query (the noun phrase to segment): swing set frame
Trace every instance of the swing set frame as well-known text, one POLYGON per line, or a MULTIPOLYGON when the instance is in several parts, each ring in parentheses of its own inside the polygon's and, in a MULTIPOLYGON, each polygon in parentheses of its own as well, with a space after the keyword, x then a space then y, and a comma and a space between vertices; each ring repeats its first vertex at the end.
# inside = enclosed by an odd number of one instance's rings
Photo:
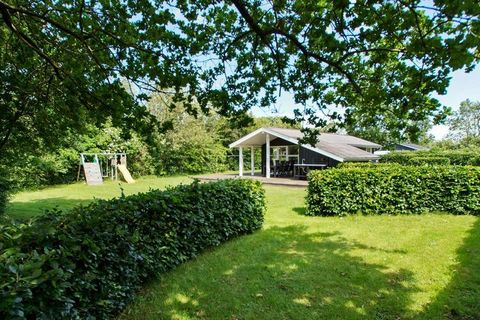
POLYGON ((110 177, 112 181, 113 180, 118 181, 118 165, 127 165, 127 154, 124 152, 117 152, 113 153, 107 152, 101 153, 80 153, 80 160, 77 175, 77 181, 79 181, 82 172, 82 168, 85 163, 98 163, 102 174, 102 178, 110 177), (90 157, 93 157, 93 161, 88 161, 90 157))

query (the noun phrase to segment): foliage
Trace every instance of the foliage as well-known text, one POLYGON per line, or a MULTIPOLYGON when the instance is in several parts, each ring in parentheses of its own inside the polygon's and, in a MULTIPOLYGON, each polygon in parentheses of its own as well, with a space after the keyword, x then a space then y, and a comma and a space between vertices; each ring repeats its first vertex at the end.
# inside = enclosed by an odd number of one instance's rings
POLYGON ((153 174, 152 160, 145 142, 134 132, 129 132, 113 126, 111 121, 109 119, 99 127, 89 125, 84 134, 78 135, 67 132, 63 135, 63 141, 59 142, 55 151, 40 148, 34 152, 27 152, 5 159, 0 165, 10 180, 14 189, 36 188, 47 185, 72 182, 76 179, 79 162, 79 153, 84 152, 127 152, 129 169, 135 176, 153 174))
POLYGON ((447 112, 431 94, 443 94, 448 86, 451 71, 460 69, 471 70, 478 61, 479 7, 476 0, 456 1, 435 1, 427 6, 420 1, 297 1, 293 2, 247 1, 217 2, 208 0, 182 1, 141 0, 136 2, 115 0, 106 2, 57 0, 53 1, 1 0, 0 5, 0 83, 0 104, 4 109, 0 114, 0 149, 2 156, 24 148, 32 151, 39 146, 54 147, 67 128, 78 134, 90 123, 100 126, 110 115, 114 126, 141 127, 146 134, 150 128, 140 121, 146 113, 143 103, 148 92, 169 92, 177 98, 187 96, 186 111, 194 113, 193 102, 195 97, 203 111, 214 110, 240 124, 246 124, 245 112, 254 107, 267 107, 277 100, 280 92, 292 92, 296 102, 306 106, 305 112, 296 111, 297 117, 322 127, 326 121, 315 112, 320 108, 329 118, 348 121, 351 114, 361 114, 371 118, 377 115, 389 115, 402 120, 397 125, 406 127, 430 118, 440 123, 447 112), (345 112, 327 111, 329 106, 341 108, 345 112))
MULTIPOLYGON (((160 130, 154 126, 148 138, 142 137, 135 131, 128 131, 114 126, 110 118, 99 127, 88 125, 84 134, 78 135, 67 132, 55 151, 41 149, 31 153, 24 153, 8 160, 3 165, 15 189, 37 188, 42 186, 73 182, 77 175, 80 152, 127 152, 129 170, 135 177, 152 174, 163 175, 225 171, 228 167, 233 170, 238 168, 237 150, 228 151, 227 145, 245 134, 262 126, 293 127, 282 122, 280 117, 253 118, 252 126, 241 129, 231 127, 227 119, 214 113, 206 115, 199 110, 196 117, 190 115, 186 112, 182 102, 177 102, 174 109, 165 101, 168 97, 156 95, 149 102, 149 112, 163 123, 172 122, 170 130, 160 130)), ((260 167, 260 150, 256 150, 256 165, 260 167)), ((246 159, 245 163, 249 163, 249 152, 245 152, 246 159)))
POLYGON ((341 162, 336 165, 336 168, 350 168, 367 167, 365 168, 376 167, 386 165, 390 165, 388 164, 381 163, 375 162, 341 162))
POLYGON ((164 134, 161 140, 159 139, 156 146, 157 151, 154 156, 157 161, 155 173, 160 175, 169 174, 216 172, 225 171, 226 149, 206 131, 196 129, 194 123, 187 123, 188 127, 179 127, 164 134))
POLYGON ((72 184, 61 185, 57 185, 53 187, 45 187, 38 190, 26 190, 18 192, 12 196, 6 211, 6 216, 17 221, 27 220, 42 215, 46 209, 55 207, 65 211, 73 208, 81 204, 85 205, 99 199, 109 199, 123 195, 130 195, 148 191, 152 189, 158 189, 162 190, 173 185, 191 183, 192 179, 186 176, 159 177, 153 176, 148 176, 135 179, 135 183, 131 184, 109 180, 105 180, 103 184, 93 187, 81 182, 72 184))
POLYGON ((480 138, 480 102, 475 102, 468 100, 461 102, 458 111, 456 111, 448 121, 450 131, 452 131, 448 134, 458 140, 463 139, 480 138))
POLYGON ((392 149, 396 143, 402 142, 429 143, 433 138, 427 133, 432 127, 430 120, 414 121, 397 117, 392 114, 371 116, 371 115, 358 112, 351 112, 348 117, 348 121, 344 123, 346 131, 350 134, 382 145, 386 149, 392 149))
POLYGON ((380 162, 387 163, 396 163, 405 165, 425 163, 436 164, 447 164, 447 160, 451 165, 469 165, 480 166, 480 154, 478 150, 474 149, 459 149, 457 150, 448 150, 426 151, 422 151, 406 152, 402 151, 394 152, 381 156, 380 162))
POLYGON ((166 191, 156 191, 105 201, 99 201, 84 207, 78 207, 63 215, 54 210, 28 225, 0 225, 0 239, 2 244, 0 255, 0 281, 2 285, 0 305, 0 317, 5 318, 107 318, 124 308, 142 284, 154 277, 197 255, 206 248, 219 245, 229 239, 255 231, 262 227, 264 210, 264 192, 259 182, 248 180, 228 180, 213 183, 181 185, 166 191))
POLYGON ((0 219, 5 212, 6 206, 8 202, 11 190, 11 187, 10 182, 6 177, 6 176, 2 170, 0 170, 0 219))
POLYGON ((153 133, 149 143, 149 149, 151 156, 155 161, 153 167, 154 173, 159 175, 189 173, 216 172, 225 170, 226 156, 226 148, 222 143, 222 138, 217 130, 217 123, 221 121, 221 117, 215 113, 206 114, 202 112, 197 102, 187 107, 187 100, 174 101, 170 95, 152 95, 148 105, 149 111, 158 121, 170 126, 169 130, 158 130, 153 133), (195 117, 189 114, 186 108, 191 108, 190 112, 195 112, 195 117))
POLYGON ((480 137, 476 137, 472 136, 463 138, 459 140, 460 139, 453 139, 447 136, 447 138, 437 141, 430 143, 431 149, 433 151, 465 150, 476 151, 480 152, 480 137))
POLYGON ((341 216, 358 213, 371 214, 422 213, 426 212, 439 211, 457 214, 480 214, 480 168, 464 166, 404 166, 394 164, 375 167, 358 167, 313 171, 309 176, 306 215, 337 215, 341 216))
POLYGON ((480 218, 472 216, 455 216, 448 214, 331 217, 313 218, 299 214, 304 208, 305 189, 265 185, 267 202, 264 228, 252 235, 228 243, 204 254, 180 268, 175 269, 145 288, 121 316, 120 320, 156 320, 160 318, 199 319, 372 319, 458 320, 477 319, 480 312, 478 300, 480 293, 480 218))
MULTIPOLYGON (((120 319, 155 320, 172 315, 188 318, 222 319, 227 318, 258 319, 281 319, 287 317, 294 319, 355 319, 370 318, 443 319, 446 314, 455 314, 467 319, 475 319, 480 312, 478 301, 480 289, 480 218, 472 216, 455 216, 448 214, 408 215, 388 216, 384 215, 311 218, 298 213, 304 212, 306 189, 264 185, 268 205, 262 230, 207 251, 185 264, 165 274, 140 290, 133 304, 127 308, 120 319), (316 303, 320 297, 329 297, 329 304, 316 303), (351 302, 359 307, 351 309, 351 302)), ((110 198, 119 194, 118 185, 110 182, 94 188, 83 185, 65 185, 17 194, 9 207, 8 214, 17 217, 28 207, 29 216, 41 213, 41 208, 57 206, 64 208, 89 202, 96 198, 110 198)), ((188 181, 187 177, 143 177, 134 184, 123 185, 126 195, 134 193, 188 181)))
POLYGON ((413 157, 408 160, 408 164, 411 165, 449 165, 450 163, 450 159, 446 157, 439 156, 435 156, 423 157, 419 156, 417 157, 413 157))

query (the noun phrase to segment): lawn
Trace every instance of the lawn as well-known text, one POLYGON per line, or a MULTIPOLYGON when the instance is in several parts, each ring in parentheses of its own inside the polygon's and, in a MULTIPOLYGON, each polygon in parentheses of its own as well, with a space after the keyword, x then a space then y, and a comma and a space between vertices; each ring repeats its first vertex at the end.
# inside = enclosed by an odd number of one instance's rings
MULTIPOLYGON (((456 216, 443 214, 399 216, 354 216, 346 218, 303 217, 305 189, 266 186, 268 207, 264 229, 251 235, 242 237, 215 248, 163 275, 146 287, 120 318, 127 319, 480 319, 480 220, 472 216, 456 216)), ((120 195, 119 185, 111 183, 96 188, 77 184, 16 195, 9 209, 10 215, 24 218, 50 206, 70 207, 78 202, 85 203, 94 197, 103 198, 120 195)), ((123 185, 127 194, 178 183, 189 179, 177 178, 146 178, 133 185, 123 185)))
POLYGON ((155 177, 144 177, 138 180, 133 184, 127 184, 119 181, 115 182, 107 179, 102 185, 94 186, 89 186, 82 182, 66 185, 62 185, 51 187, 36 191, 31 191, 21 192, 15 195, 11 200, 7 208, 8 215, 17 219, 26 219, 42 213, 44 209, 56 207, 63 209, 71 208, 79 204, 85 204, 90 202, 94 199, 107 199, 120 196, 123 190, 125 195, 148 191, 150 189, 162 189, 170 185, 175 185, 181 183, 188 183, 193 180, 187 177, 178 176, 161 178, 155 177))

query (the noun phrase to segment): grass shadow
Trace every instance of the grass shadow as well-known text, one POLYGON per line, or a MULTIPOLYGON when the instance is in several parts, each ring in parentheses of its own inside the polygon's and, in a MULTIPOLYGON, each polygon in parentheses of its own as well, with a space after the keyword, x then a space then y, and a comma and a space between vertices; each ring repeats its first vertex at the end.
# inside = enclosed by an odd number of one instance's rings
POLYGON ((295 207, 291 209, 293 210, 293 211, 300 215, 301 215, 305 216, 306 214, 306 208, 304 207, 295 207))
MULTIPOLYGON (((306 226, 273 227, 228 243, 191 262, 182 265, 172 274, 146 288, 135 304, 121 316, 125 319, 399 319, 408 314, 411 294, 418 290, 413 285, 413 273, 408 270, 393 271, 382 265, 369 263, 357 256, 352 256, 351 251, 378 250, 343 238, 340 233, 308 233, 306 226)), ((393 251, 387 254, 395 255, 400 254, 393 251)))
POLYGON ((460 319, 469 320, 480 319, 480 217, 474 224, 463 244, 457 251, 457 263, 452 270, 452 277, 449 283, 437 296, 433 302, 427 305, 422 313, 418 315, 417 319, 460 319))

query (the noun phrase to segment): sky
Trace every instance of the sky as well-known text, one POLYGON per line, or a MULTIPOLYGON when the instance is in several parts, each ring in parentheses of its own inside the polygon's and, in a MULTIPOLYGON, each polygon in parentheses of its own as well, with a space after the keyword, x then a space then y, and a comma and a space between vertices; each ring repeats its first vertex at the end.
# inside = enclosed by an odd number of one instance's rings
MULTIPOLYGON (((467 99, 475 101, 480 101, 480 67, 477 67, 474 71, 467 73, 461 70, 454 72, 448 89, 446 95, 435 95, 436 98, 443 104, 452 108, 454 111, 457 110, 461 102, 467 99)), ((276 104, 271 110, 267 110, 259 108, 252 109, 254 116, 293 116, 293 111, 296 106, 290 93, 284 93, 276 104)), ((436 140, 442 140, 448 133, 448 127, 445 125, 440 125, 438 126, 434 126, 430 132, 434 136, 436 140)))

